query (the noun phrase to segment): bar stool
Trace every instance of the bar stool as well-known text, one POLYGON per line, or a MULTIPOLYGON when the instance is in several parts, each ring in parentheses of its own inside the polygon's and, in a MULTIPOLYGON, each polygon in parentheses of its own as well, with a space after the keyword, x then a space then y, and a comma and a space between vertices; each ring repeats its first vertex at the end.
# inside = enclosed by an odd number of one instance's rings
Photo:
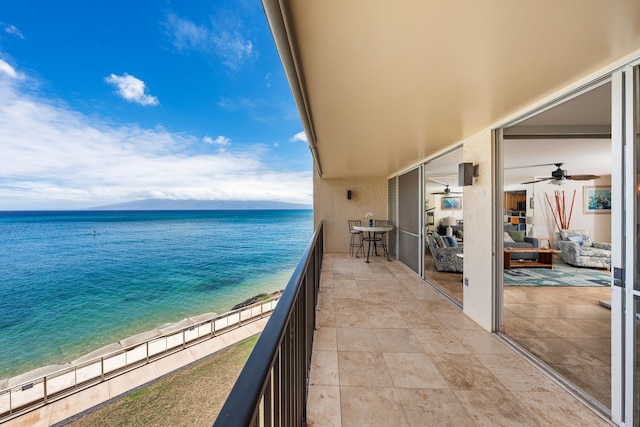
MULTIPOLYGON (((386 241, 388 232, 384 231, 385 232, 374 232, 374 251, 375 255, 378 255, 377 250, 378 247, 382 247, 384 254, 388 253, 386 241)), ((374 226, 389 226, 389 220, 374 220, 374 226)))
POLYGON ((348 220, 349 231, 351 236, 350 249, 350 253, 352 257, 354 254, 354 248, 358 248, 355 252, 356 259, 358 257, 358 253, 359 253, 361 249, 364 256, 363 237, 363 232, 353 229, 353 226, 361 226, 361 220, 348 220))

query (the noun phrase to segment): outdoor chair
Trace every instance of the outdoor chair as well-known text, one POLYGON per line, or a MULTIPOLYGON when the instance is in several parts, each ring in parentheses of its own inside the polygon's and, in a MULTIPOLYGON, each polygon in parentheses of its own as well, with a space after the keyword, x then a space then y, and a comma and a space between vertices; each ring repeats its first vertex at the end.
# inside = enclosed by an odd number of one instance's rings
POLYGON ((358 254, 361 250, 364 256, 363 235, 362 231, 360 231, 353 229, 353 226, 361 226, 361 220, 348 220, 349 231, 351 240, 350 241, 350 253, 352 257, 354 254, 354 248, 355 250, 355 256, 358 257, 358 254))
MULTIPOLYGON (((374 251, 376 255, 378 255, 377 248, 382 246, 383 250, 383 254, 387 252, 387 237, 388 233, 386 232, 374 232, 374 251)), ((374 226, 389 226, 389 220, 374 220, 374 226)))

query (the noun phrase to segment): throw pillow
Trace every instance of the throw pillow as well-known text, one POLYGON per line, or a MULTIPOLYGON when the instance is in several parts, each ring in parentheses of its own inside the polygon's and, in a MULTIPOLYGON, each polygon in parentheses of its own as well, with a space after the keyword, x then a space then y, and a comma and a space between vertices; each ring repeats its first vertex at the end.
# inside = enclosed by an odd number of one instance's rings
POLYGON ((508 231, 508 233, 515 242, 524 242, 524 238, 525 232, 524 230, 512 230, 508 231))
POLYGON ((515 242, 510 235, 509 232, 506 231, 502 234, 504 234, 504 238, 503 236, 504 242, 513 243, 515 242))
POLYGON ((574 235, 572 236, 568 236, 568 240, 572 242, 576 243, 580 245, 583 245, 583 239, 582 235, 574 235))
POLYGON ((456 231, 456 236, 462 239, 463 237, 463 230, 460 229, 456 231))
POLYGON ((559 231, 563 240, 569 240, 570 242, 570 237, 575 236, 580 236, 582 239, 582 246, 592 246, 592 241, 589 230, 563 230, 559 231))
POLYGON ((456 247, 458 246, 455 237, 451 236, 443 236, 443 239, 447 247, 456 247))

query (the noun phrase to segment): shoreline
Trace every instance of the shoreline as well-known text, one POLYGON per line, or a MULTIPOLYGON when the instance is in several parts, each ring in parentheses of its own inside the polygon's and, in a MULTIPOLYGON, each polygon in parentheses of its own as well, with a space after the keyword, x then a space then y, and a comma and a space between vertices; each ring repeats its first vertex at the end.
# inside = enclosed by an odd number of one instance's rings
POLYGON ((191 325, 205 322, 223 314, 235 311, 257 302, 281 295, 284 290, 280 290, 270 293, 260 293, 235 305, 229 310, 223 313, 211 312, 203 313, 182 319, 176 322, 165 323, 155 328, 134 334, 121 339, 115 342, 110 343, 78 356, 71 360, 66 360, 62 362, 56 362, 46 365, 37 367, 12 375, 5 377, 0 377, 0 391, 65 368, 77 364, 144 342, 150 339, 167 335, 191 325))

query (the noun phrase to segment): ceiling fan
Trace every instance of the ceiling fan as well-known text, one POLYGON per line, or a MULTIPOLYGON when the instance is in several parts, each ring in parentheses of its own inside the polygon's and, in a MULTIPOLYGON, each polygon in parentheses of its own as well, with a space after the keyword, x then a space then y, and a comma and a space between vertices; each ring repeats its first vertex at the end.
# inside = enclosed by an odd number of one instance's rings
MULTIPOLYGON (((555 163, 546 165, 554 165, 558 168, 551 173, 551 177, 543 178, 535 180, 521 183, 524 184, 528 184, 541 182, 546 181, 550 181, 551 184, 560 185, 564 184, 571 180, 591 180, 600 178, 600 176, 587 174, 579 175, 568 175, 566 170, 561 169, 562 163, 555 163)), ((539 166, 544 166, 542 165, 536 165, 539 166)))
POLYGON ((427 178, 430 180, 438 184, 445 186, 444 190, 439 192, 432 192, 429 194, 440 195, 463 194, 459 192, 453 192, 449 187, 450 185, 436 180, 432 178, 427 178))

